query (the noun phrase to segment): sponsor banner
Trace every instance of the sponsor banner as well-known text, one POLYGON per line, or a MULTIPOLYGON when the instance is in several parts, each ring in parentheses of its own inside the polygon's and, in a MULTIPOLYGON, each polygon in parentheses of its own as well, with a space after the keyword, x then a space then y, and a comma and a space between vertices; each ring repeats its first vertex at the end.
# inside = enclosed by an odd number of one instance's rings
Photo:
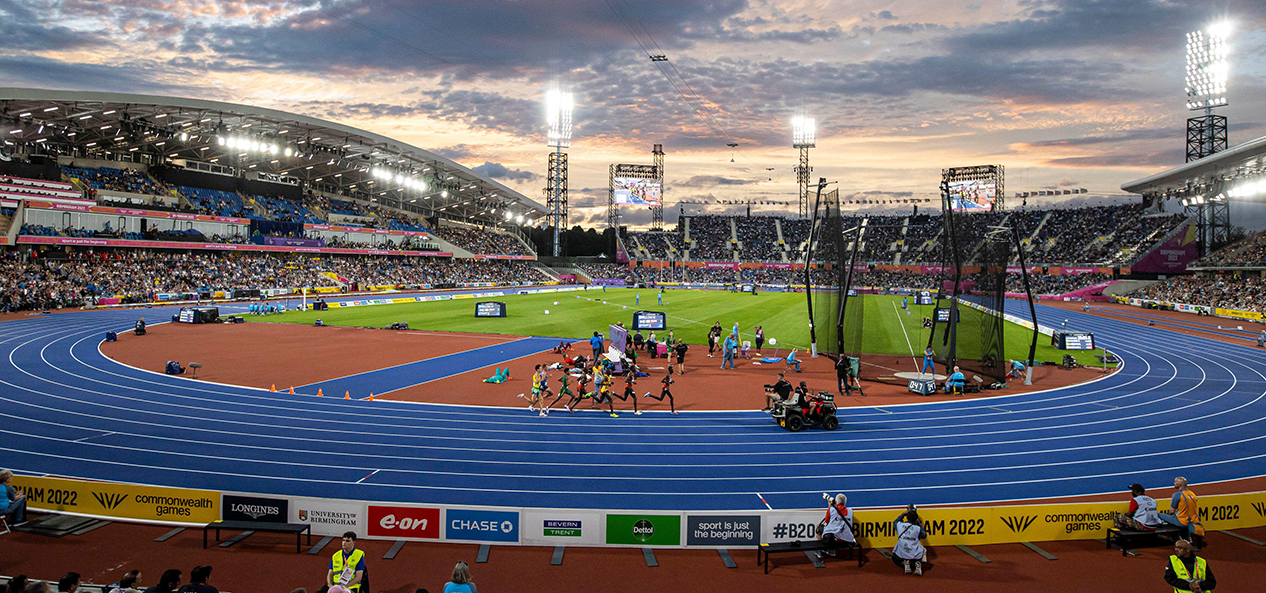
POLYGON ((436 508, 387 506, 372 505, 368 505, 368 519, 367 534, 371 537, 377 537, 397 539, 440 539, 440 509, 436 508))
POLYGON ((1222 317, 1255 321, 1263 321, 1263 313, 1223 308, 1216 308, 1215 312, 1217 316, 1222 317))
POLYGON ((556 510, 524 510, 522 517, 522 531, 521 540, 523 544, 546 545, 600 545, 604 543, 603 529, 604 525, 604 515, 599 512, 556 510))
POLYGON ((351 232, 377 234, 429 237, 429 233, 425 232, 401 230, 376 229, 363 227, 331 225, 309 224, 304 224, 305 229, 338 231, 341 232, 351 232))
POLYGON ((520 514, 516 511, 500 511, 457 509, 447 509, 445 513, 445 540, 459 540, 518 543, 520 539, 520 514))
POLYGON ((310 524, 312 533, 323 536, 340 536, 347 531, 354 531, 359 534, 366 534, 366 506, 362 503, 328 499, 304 498, 295 498, 290 500, 289 522, 310 524))
MULTIPOLYGON (((1248 528, 1266 525, 1266 492, 1254 492, 1250 493, 1202 496, 1198 498, 1200 523, 1208 530, 1222 530, 1248 528)), ((1159 502, 1162 508, 1167 506, 1163 500, 1159 502)))
POLYGON ((811 540, 816 539, 816 527, 825 516, 825 508, 821 511, 779 511, 763 513, 763 518, 761 525, 760 543, 773 543, 811 540))
POLYGON ((761 517, 757 515, 689 515, 686 519, 686 544, 693 546, 759 546, 761 533, 761 517))
POLYGON ((681 533, 682 519, 681 515, 623 514, 606 514, 606 544, 645 546, 681 546, 681 533))
POLYGON ((248 244, 204 243, 75 237, 60 237, 20 235, 16 241, 20 244, 47 244, 81 246, 151 248, 227 251, 255 251, 297 253, 311 253, 357 255, 390 255, 413 256, 452 257, 452 253, 396 250, 362 249, 265 245, 248 244))
POLYGON ((285 499, 269 498, 224 494, 221 500, 222 518, 227 521, 243 521, 284 523, 289 521, 289 501, 285 499))
POLYGON ((191 214, 180 212, 168 212, 137 209, 96 206, 94 201, 89 201, 85 205, 39 202, 27 201, 28 208, 37 208, 70 211, 140 216, 151 218, 230 223, 235 224, 249 224, 251 220, 242 218, 191 214))
POLYGON ((136 520, 192 524, 205 524, 220 519, 220 493, 216 491, 171 488, 73 480, 69 479, 15 476, 12 483, 15 489, 26 495, 28 508, 43 511, 72 513, 126 520, 136 520))

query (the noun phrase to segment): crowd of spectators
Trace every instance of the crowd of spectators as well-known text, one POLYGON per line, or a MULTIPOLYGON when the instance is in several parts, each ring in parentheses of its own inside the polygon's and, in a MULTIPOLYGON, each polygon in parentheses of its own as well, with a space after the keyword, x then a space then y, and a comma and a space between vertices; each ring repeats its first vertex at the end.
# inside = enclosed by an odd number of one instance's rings
MULTIPOLYGON (((262 196, 251 196, 251 199, 265 210, 267 219, 277 221, 313 224, 324 224, 326 221, 319 217, 300 201, 296 201, 280 197, 262 196)), ((255 217, 259 217, 257 213, 255 217)))
POLYGON ((736 231, 740 247, 739 254, 740 259, 746 261, 772 261, 779 262, 783 261, 783 246, 778 243, 778 234, 777 219, 772 217, 736 217, 735 222, 736 231))
MULTIPOLYGON (((77 179, 91 190, 107 190, 152 195, 171 195, 170 187, 153 179, 144 173, 134 169, 122 169, 106 167, 95 168, 77 167, 69 165, 59 165, 65 178, 77 179)), ((94 197, 96 192, 90 192, 94 197)))
POLYGON ((732 218, 727 216, 705 215, 689 217, 689 258, 694 261, 734 261, 733 253, 735 248, 733 237, 732 218))
POLYGON ((546 281, 550 278, 528 262, 499 260, 432 260, 413 257, 361 256, 311 256, 304 254, 261 254, 202 252, 180 253, 151 253, 135 250, 123 250, 100 253, 71 252, 64 258, 39 257, 38 252, 26 258, 11 250, 0 260, 0 311, 77 306, 91 303, 98 298, 120 298, 123 303, 152 301, 154 294, 246 289, 290 288, 339 285, 325 273, 329 272, 359 286, 484 283, 515 284, 546 281))
POLYGON ((1192 267, 1226 268, 1243 267, 1266 267, 1266 230, 1206 255, 1195 262, 1192 267))
POLYGON ((631 271, 627 265, 610 263, 596 264, 581 263, 576 266, 592 279, 623 279, 627 285, 632 285, 637 283, 639 279, 635 271, 631 271))
POLYGON ((450 243, 474 254, 487 255, 526 255, 523 244, 519 239, 508 234, 486 229, 478 229, 459 227, 447 227, 441 226, 436 229, 436 234, 450 243))
MULTIPOLYGON (((1034 295, 1061 295, 1088 287, 1112 279, 1109 275, 1101 273, 1083 273, 1079 274, 1051 275, 1035 274, 1029 274, 1029 285, 1034 295)), ((1024 292, 1023 274, 1011 273, 1007 275, 1007 292, 1020 293, 1024 292)))
MULTIPOLYGON (((960 214, 960 236, 984 238, 990 227, 1007 224, 1020 227, 1024 239, 1038 231, 1026 251, 1028 263, 1123 265, 1172 231, 1186 219, 1184 215, 1144 217, 1142 204, 1129 204, 1049 210, 1017 210, 960 214)), ((689 216, 689 261, 733 261, 736 250, 740 261, 782 261, 783 253, 792 262, 802 261, 812 225, 810 220, 790 218, 780 220, 784 245, 778 245, 775 219, 771 217, 689 216)), ((859 254, 859 261, 875 264, 935 264, 942 258, 942 217, 923 214, 915 216, 874 215, 868 216, 844 216, 843 228, 854 228, 866 220, 867 228, 859 254)), ((684 224, 674 232, 636 232, 637 238, 653 259, 671 259, 664 243, 684 239, 686 229, 684 224)), ((1266 262, 1266 236, 1255 250, 1245 250, 1242 260, 1266 262)), ((968 241, 965 259, 973 256, 979 243, 968 241)))
POLYGON ((1257 312, 1266 312, 1266 279, 1256 276, 1220 275, 1222 276, 1186 276, 1161 281, 1132 292, 1128 296, 1136 298, 1257 312))

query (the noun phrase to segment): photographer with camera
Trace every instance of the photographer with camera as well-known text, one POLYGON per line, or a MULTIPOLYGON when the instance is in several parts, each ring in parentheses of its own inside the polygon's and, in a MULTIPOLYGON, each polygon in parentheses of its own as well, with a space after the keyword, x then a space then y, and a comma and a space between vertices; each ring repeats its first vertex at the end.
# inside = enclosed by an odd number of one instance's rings
POLYGON ((923 529, 921 520, 914 505, 910 504, 907 510, 898 516, 894 522, 897 535, 897 542, 892 553, 892 561, 903 568, 906 575, 912 573, 918 575, 923 575, 922 563, 926 560, 926 550, 919 540, 926 539, 926 534, 923 529))
MULTIPOLYGON (((823 497, 828 505, 827 512, 822 530, 821 539, 828 547, 826 554, 833 557, 836 555, 835 548, 841 547, 841 541, 845 547, 856 545, 855 537, 852 530, 853 522, 853 511, 846 506, 847 498, 842 492, 833 497, 823 492, 823 497)), ((815 553, 820 560, 823 555, 820 551, 815 553)))
POLYGON ((764 385, 767 401, 767 408, 761 411, 768 412, 773 412, 775 401, 785 401, 790 397, 793 387, 790 382, 785 380, 785 374, 780 372, 778 375, 778 381, 773 385, 768 384, 764 385))

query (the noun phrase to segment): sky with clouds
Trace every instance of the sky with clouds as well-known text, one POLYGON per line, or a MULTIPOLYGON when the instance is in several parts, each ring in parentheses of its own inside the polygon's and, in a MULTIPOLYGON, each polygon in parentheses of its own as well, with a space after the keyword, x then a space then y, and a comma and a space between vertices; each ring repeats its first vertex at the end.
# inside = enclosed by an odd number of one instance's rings
MULTIPOLYGON (((678 201, 755 200, 794 204, 797 151, 790 146, 790 118, 799 111, 818 118, 818 141, 810 156, 814 176, 836 181, 842 195, 874 199, 935 197, 941 167, 996 163, 1006 165, 1008 192, 1085 186, 1094 200, 1121 195, 1120 184, 1182 163, 1184 151, 1184 34, 1221 19, 1234 20, 1228 115, 1231 145, 1266 135, 1266 3, 1257 1, 1093 0, 964 1, 758 0, 0 0, 0 78, 5 86, 153 93, 245 103, 339 121, 433 150, 507 184, 542 203, 547 154, 543 110, 544 89, 557 82, 577 93, 569 175, 573 223, 604 223, 609 163, 650 164, 652 144, 665 145, 667 221, 676 221, 678 201), (647 52, 667 55, 669 62, 651 63, 647 52)), ((626 222, 639 227, 651 219, 646 210, 626 210, 626 222)), ((756 212, 794 212, 794 206, 756 206, 756 212)), ((686 212, 725 208, 689 205, 686 212)))

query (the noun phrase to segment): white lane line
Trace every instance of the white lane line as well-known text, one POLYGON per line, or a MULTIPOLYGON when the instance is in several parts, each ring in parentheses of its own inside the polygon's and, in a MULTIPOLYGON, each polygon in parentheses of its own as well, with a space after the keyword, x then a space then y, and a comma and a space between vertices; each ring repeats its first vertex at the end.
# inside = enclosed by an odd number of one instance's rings
POLYGON ((363 482, 379 472, 382 469, 375 469, 374 471, 360 479, 354 483, 359 484, 363 482))
POLYGON ((84 442, 91 439, 117 434, 116 432, 107 432, 99 434, 93 435, 81 438, 82 439, 77 439, 72 442, 84 442))

